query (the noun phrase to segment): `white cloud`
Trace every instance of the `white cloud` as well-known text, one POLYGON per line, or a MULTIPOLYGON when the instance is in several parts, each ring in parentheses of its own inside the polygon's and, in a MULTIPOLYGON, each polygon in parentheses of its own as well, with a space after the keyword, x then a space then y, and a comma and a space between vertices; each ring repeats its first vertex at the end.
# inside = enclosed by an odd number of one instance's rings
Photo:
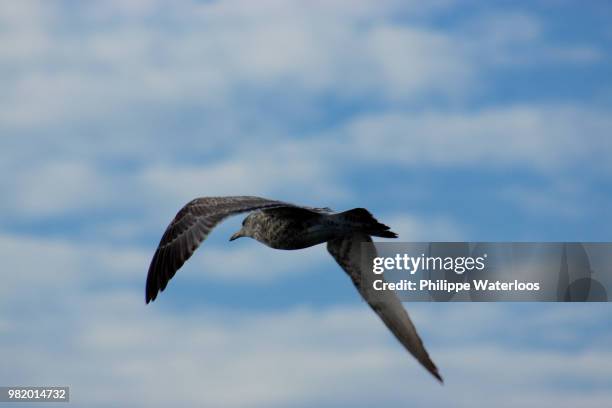
MULTIPOLYGON (((225 154, 211 161, 145 161, 131 170, 113 171, 98 164, 103 163, 111 144, 101 144, 97 153, 89 153, 81 160, 61 159, 61 151, 54 160, 29 161, 26 141, 3 165, 3 173, 13 175, 3 181, 5 189, 11 192, 1 204, 2 210, 18 219, 94 213, 98 211, 138 212, 138 224, 145 230, 165 222, 167 217, 192 198, 205 195, 261 195, 313 206, 355 203, 355 194, 345 182, 347 176, 377 164, 393 165, 405 168, 461 168, 516 169, 563 176, 548 189, 532 191, 525 186, 506 187, 497 193, 529 211, 539 212, 551 205, 564 214, 580 212, 579 194, 568 186, 581 184, 572 175, 573 169, 585 170, 583 164, 589 162, 589 171, 607 173, 612 169, 608 157, 612 152, 608 137, 612 129, 612 121, 605 113, 580 106, 564 105, 519 105, 510 107, 489 108, 474 112, 421 112, 401 111, 358 116, 334 129, 316 133, 312 137, 287 141, 271 135, 265 143, 245 141, 224 150, 225 154), (587 143, 582 135, 588 135, 587 143)), ((137 152, 142 141, 136 141, 127 148, 144 159, 150 151, 137 152)), ((443 229, 441 224, 435 227, 439 232, 443 229)))
POLYGON ((11 68, 2 81, 4 91, 0 101, 0 121, 3 134, 0 149, 9 153, 0 167, 12 180, 2 180, 3 187, 13 192, 0 206, 14 217, 63 216, 70 212, 134 208, 136 202, 156 207, 151 212, 165 212, 197 195, 261 193, 302 202, 310 197, 314 204, 345 201, 354 195, 342 180, 357 168, 381 162, 407 166, 477 166, 561 170, 588 161, 608 171, 610 121, 607 114, 584 106, 523 104, 473 110, 438 110, 427 107, 427 95, 453 102, 478 92, 485 64, 477 54, 495 50, 528 44, 589 59, 589 53, 544 43, 546 27, 536 17, 522 13, 491 14, 472 27, 455 31, 418 23, 418 17, 454 7, 452 2, 418 3, 361 1, 347 8, 344 0, 303 6, 300 2, 266 2, 255 7, 247 1, 191 2, 178 5, 162 1, 114 2, 78 7, 69 15, 45 2, 21 2, 0 7, 0 19, 7 24, 0 41, 0 58, 11 68), (294 136, 295 122, 311 124, 326 115, 320 103, 331 95, 333 99, 383 101, 386 108, 372 114, 358 114, 348 117, 343 125, 331 124, 286 142, 286 135, 294 136), (182 127, 185 117, 172 115, 185 107, 202 124, 182 127), (108 158, 131 163, 129 170, 109 172, 108 158), (88 24, 76 34, 65 28, 67 18, 88 24), (426 106, 418 111, 405 105, 411 101, 426 106), (158 128, 158 117, 168 115, 163 128, 158 128), (392 17, 398 14, 407 18, 402 24, 392 17))
POLYGON ((74 291, 79 292, 92 285, 127 285, 144 280, 149 259, 151 254, 138 248, 95 242, 78 242, 63 239, 11 234, 0 234, 0 256, 3 260, 4 278, 5 285, 0 286, 1 302, 6 305, 16 302, 23 306, 30 302, 38 305, 49 293, 59 297, 64 293, 74 291))
MULTIPOLYGON (((433 315, 426 311, 435 305, 413 307, 413 316, 433 357, 445 375, 446 383, 442 388, 394 341, 365 304, 320 309, 294 308, 284 311, 245 314, 221 309, 169 312, 160 307, 144 307, 138 295, 129 291, 60 299, 66 314, 50 317, 43 311, 28 324, 16 324, 12 332, 37 340, 19 343, 3 336, 1 352, 6 367, 16 367, 8 378, 6 369, 0 377, 3 382, 70 384, 74 405, 105 406, 119 403, 132 406, 191 406, 195 404, 233 406, 334 406, 339 404, 357 406, 385 405, 408 401, 417 405, 469 407, 484 399, 499 406, 519 403, 523 406, 539 406, 550 403, 568 407, 580 400, 582 406, 593 407, 612 396, 605 380, 611 376, 612 356, 605 346, 570 352, 529 346, 529 333, 518 343, 507 344, 499 339, 505 331, 521 329, 541 317, 537 309, 515 321, 502 305, 446 305, 445 312, 433 315), (458 334, 470 332, 469 342, 456 342, 458 334), (566 382, 577 384, 560 391, 555 384, 566 382), (51 319, 51 325, 36 324, 38 319, 51 319), (78 310, 69 310, 78 301, 78 310), (591 384, 585 390, 579 384, 591 384), (55 338, 52 344, 43 339, 55 338), (483 333, 498 333, 486 337, 483 333)), ((557 318, 556 327, 571 330, 575 321, 557 318)), ((571 320, 598 308, 584 306, 581 313, 568 315, 571 320)))
POLYGON ((255 195, 272 196, 280 194, 305 199, 304 187, 308 185, 308 199, 314 202, 302 204, 315 206, 320 197, 331 200, 346 196, 347 192, 336 186, 330 163, 316 161, 316 157, 309 157, 296 152, 291 152, 278 145, 268 147, 258 146, 241 150, 240 158, 234 157, 211 164, 187 166, 169 166, 151 167, 144 170, 142 177, 145 186, 155 191, 161 196, 182 198, 185 202, 202 194, 204 188, 208 196, 225 195, 255 195))
POLYGON ((317 271, 322 265, 331 266, 335 262, 327 252, 324 246, 318 246, 296 251, 279 251, 262 247, 260 243, 251 242, 241 246, 214 247, 208 246, 194 261, 204 278, 226 281, 239 281, 244 283, 271 282, 280 278, 289 279, 297 273, 301 273, 317 271))
POLYGON ((612 396, 605 380, 611 376, 612 358, 604 332, 596 331, 608 312, 605 304, 531 305, 527 314, 507 305, 461 304, 413 304, 408 307, 431 353, 446 378, 446 386, 440 387, 395 341, 366 305, 355 298, 356 305, 309 308, 295 305, 286 310, 255 312, 209 305, 175 310, 160 302, 145 307, 140 289, 131 289, 131 283, 140 279, 149 255, 135 249, 68 243, 52 239, 2 236, 0 242, 6 273, 3 280, 0 350, 0 357, 8 369, 0 372, 0 383, 71 385, 73 404, 92 406, 126 405, 133 406, 192 406, 196 404, 234 406, 313 406, 396 404, 407 399, 418 405, 467 407, 475 404, 473 389, 477 388, 480 397, 504 407, 518 399, 523 406, 536 406, 553 401, 565 407, 580 399, 585 407, 594 406, 612 396), (564 390, 564 399, 558 399, 557 382, 589 384, 564 390), (502 370, 503 376, 489 375, 502 370), (241 392, 234 392, 239 383, 241 392))
POLYGON ((593 192, 588 192, 582 184, 576 180, 571 180, 566 178, 543 186, 531 187, 516 185, 509 185, 501 189, 499 193, 502 198, 530 213, 551 215, 556 214, 565 217, 571 217, 575 218, 583 216, 591 212, 592 201, 595 197, 593 192))
POLYGON ((406 27, 380 26, 371 30, 364 39, 366 49, 373 58, 364 60, 364 64, 368 69, 368 75, 360 74, 362 83, 373 82, 369 92, 375 95, 381 91, 396 99, 414 98, 424 93, 445 95, 464 94, 466 88, 472 86, 472 76, 477 70, 463 52, 457 41, 451 36, 438 32, 406 27))
MULTIPOLYGON (((299 142, 278 142, 271 146, 253 145, 249 143, 237 147, 224 158, 200 164, 193 164, 176 162, 164 164, 155 162, 124 171, 115 171, 108 168, 108 164, 96 165, 105 161, 90 158, 86 161, 59 160, 31 162, 25 163, 18 158, 9 158, 10 162, 4 163, 4 173, 16 172, 2 181, 4 190, 12 192, 0 205, 3 211, 18 219, 28 219, 71 216, 76 220, 81 215, 114 211, 118 214, 137 211, 141 229, 165 220, 157 218, 178 211, 179 206, 198 196, 235 195, 256 195, 296 202, 305 205, 320 206, 352 196, 350 191, 339 184, 332 163, 319 160, 317 156, 322 151, 303 152, 299 142)), ((135 227, 133 218, 122 222, 128 222, 135 227)), ((111 226, 107 224, 101 227, 107 229, 111 226)))
MULTIPOLYGON (((452 2, 410 3, 361 1, 346 8, 346 1, 320 2, 304 7, 302 3, 269 1, 254 7, 247 1, 192 2, 173 4, 163 1, 112 2, 78 7, 69 16, 45 2, 24 2, 17 6, 2 6, 0 18, 9 23, 0 43, 0 59, 13 68, 5 78, 0 117, 4 128, 10 132, 50 128, 62 132, 68 124, 94 124, 113 133, 87 141, 109 153, 117 144, 140 152, 139 156, 159 150, 151 147, 151 138, 133 134, 150 130, 133 131, 129 124, 130 113, 143 110, 152 114, 186 104, 193 104, 203 111, 209 144, 220 139, 213 123, 220 116, 227 122, 254 121, 250 116, 265 122, 275 109, 257 105, 258 98, 251 95, 270 94, 279 96, 266 102, 285 107, 296 104, 303 113, 315 116, 324 114, 313 107, 330 94, 339 99, 381 101, 391 105, 412 101, 420 106, 432 95, 448 102, 471 97, 482 86, 483 72, 494 59, 513 64, 519 61, 534 61, 534 55, 553 60, 594 61, 600 51, 584 46, 546 43, 542 21, 531 15, 515 12, 482 15, 456 32, 450 29, 432 28, 409 19, 407 24, 398 24, 392 17, 398 14, 412 18, 453 8, 452 2), (89 25, 75 35, 65 28, 68 17, 89 25), (156 25, 147 22, 161 16, 166 19, 156 25), (32 24, 13 24, 25 19, 32 24)), ((166 141, 157 136, 154 145, 175 150, 169 134, 166 141)), ((240 139, 248 139, 249 125, 238 124, 240 139)), ((81 143, 64 137, 65 144, 81 143)), ((283 122, 283 118, 276 116, 274 122, 283 122)))
POLYGON ((504 12, 490 12, 476 15, 461 24, 460 34, 466 40, 464 51, 476 59, 481 67, 486 66, 492 67, 499 66, 518 68, 549 64, 553 66, 561 64, 586 64, 600 62, 605 56, 604 51, 593 44, 565 42, 558 44, 550 40, 552 36, 545 20, 539 18, 535 15, 516 11, 506 11, 504 12))
POLYGON ((425 165, 447 167, 457 166, 468 167, 515 167, 533 170, 555 170, 580 166, 587 160, 593 166, 609 167, 604 157, 611 153, 607 137, 612 129, 612 121, 605 113, 578 106, 530 105, 518 105, 507 107, 489 108, 474 112, 399 112, 378 114, 360 117, 348 123, 342 131, 345 143, 358 157, 388 163, 396 163, 409 167, 425 165), (589 134, 588 142, 582 137, 589 134))
POLYGON ((18 212, 28 217, 43 217, 59 213, 71 212, 77 209, 88 208, 100 208, 108 205, 112 198, 109 194, 112 190, 111 184, 100 175, 98 171, 87 163, 62 161, 52 161, 40 163, 31 164, 21 172, 15 174, 7 180, 9 186, 5 186, 12 194, 4 200, 2 206, 14 212, 18 212))
POLYGON ((32 129, 69 122, 86 123, 92 120, 105 121, 139 105, 156 106, 192 101, 203 107, 222 106, 228 110, 242 102, 233 96, 237 91, 264 90, 293 94, 299 99, 318 97, 332 92, 346 98, 361 96, 413 100, 432 91, 441 95, 456 92, 457 86, 469 83, 471 73, 474 69, 451 35, 417 27, 401 27, 387 21, 396 9, 410 14, 410 9, 398 2, 385 5, 365 1, 350 7, 350 14, 339 4, 321 3, 313 8, 304 6, 299 2, 271 2, 253 7, 246 2, 183 3, 147 2, 132 3, 128 7, 110 3, 103 6, 76 8, 70 17, 91 26, 74 35, 64 28, 67 17, 58 9, 39 3, 29 3, 29 10, 13 16, 5 12, 5 18, 27 21, 30 14, 41 16, 36 24, 12 25, 4 34, 0 57, 16 70, 3 81, 2 123, 11 129, 32 129), (146 24, 146 19, 161 15, 182 29, 177 30, 146 24), (362 23, 377 16, 379 20, 374 23, 362 23), (321 14, 323 10, 338 18, 321 14))

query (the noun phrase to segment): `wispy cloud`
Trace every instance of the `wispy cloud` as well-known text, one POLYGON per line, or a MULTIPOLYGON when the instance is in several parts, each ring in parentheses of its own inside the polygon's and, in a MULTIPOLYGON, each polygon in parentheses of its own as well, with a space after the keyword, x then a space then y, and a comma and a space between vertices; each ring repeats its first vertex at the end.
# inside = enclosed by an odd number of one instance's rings
MULTIPOLYGON (((132 292, 114 292, 103 295, 90 295, 85 299, 65 298, 63 310, 68 311, 71 303, 77 300, 81 306, 78 313, 90 316, 87 320, 73 320, 76 311, 66 313, 62 327, 71 329, 62 331, 56 326, 33 324, 13 326, 12 333, 47 338, 51 336, 68 347, 60 349, 48 342, 33 349, 27 344, 3 344, 3 359, 8 367, 16 367, 10 379, 71 384, 74 403, 101 406, 119 401, 132 406, 163 406, 171 402, 179 406, 198 404, 236 406, 292 406, 349 404, 358 406, 393 404, 409 401, 418 405, 443 406, 452 403, 458 406, 471 406, 484 398, 503 407, 518 399, 522 406, 538 406, 544 401, 555 401, 560 406, 570 406, 579 400, 586 406, 596 406, 611 397, 612 391, 604 378, 609 378, 612 356, 605 347, 570 353, 561 350, 533 348, 526 335, 518 344, 499 344, 497 337, 539 320, 538 312, 522 316, 520 324, 512 323, 513 314, 508 308, 496 307, 487 314, 483 304, 452 307, 454 313, 440 313, 433 318, 420 306, 413 314, 427 341, 434 337, 431 328, 435 327, 436 340, 430 351, 447 377, 447 384, 441 388, 390 337, 365 304, 319 310, 296 308, 286 311, 241 315, 228 310, 196 310, 178 315, 146 308, 132 292), (456 342, 455 330, 464 333, 466 320, 472 335, 469 342, 456 342), (569 383, 590 384, 588 389, 567 387, 559 391, 556 386, 569 383), (465 391, 478 381, 479 396, 465 391), (240 393, 233 392, 237 383, 244 384, 240 393), (405 394, 407 380, 410 385, 410 397, 405 394), (482 332, 499 334, 492 337, 481 336, 482 332), (514 395, 517 387, 523 390, 520 396, 514 395), (99 389, 114 389, 113 393, 103 392, 99 389), (490 372, 504 372, 498 376, 491 376, 490 372)), ((577 315, 573 313, 554 326, 570 330, 577 315)), ((581 310, 588 315, 595 307, 581 310)))
MULTIPOLYGON (((393 161, 405 166, 421 166, 512 167, 535 170, 556 170, 560 168, 580 166, 585 159, 609 154, 610 145, 606 136, 612 128, 612 122, 605 113, 577 106, 520 105, 486 109, 475 112, 396 112, 360 117, 346 126, 343 133, 346 137, 346 144, 362 157, 372 160, 393 161), (588 134, 589 143, 584 143, 579 135, 588 134)), ((600 161, 591 164, 608 167, 602 156, 600 161)))

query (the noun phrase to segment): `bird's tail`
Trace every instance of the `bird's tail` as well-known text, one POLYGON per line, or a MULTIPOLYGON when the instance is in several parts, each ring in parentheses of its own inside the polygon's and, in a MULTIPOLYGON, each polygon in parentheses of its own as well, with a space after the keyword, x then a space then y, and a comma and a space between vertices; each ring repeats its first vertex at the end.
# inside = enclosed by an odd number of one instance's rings
POLYGON ((363 208, 356 208, 337 214, 335 216, 341 219, 344 223, 349 224, 352 230, 357 229, 371 236, 390 238, 398 238, 397 234, 391 231, 389 226, 383 224, 377 221, 369 211, 363 208))

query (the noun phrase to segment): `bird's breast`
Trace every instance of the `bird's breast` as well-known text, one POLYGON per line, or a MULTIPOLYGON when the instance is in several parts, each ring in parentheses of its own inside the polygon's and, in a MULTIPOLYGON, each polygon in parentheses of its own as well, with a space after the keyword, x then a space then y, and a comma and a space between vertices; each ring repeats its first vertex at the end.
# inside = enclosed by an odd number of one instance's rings
POLYGON ((270 217, 261 223, 259 234, 254 238, 272 248, 289 250, 305 248, 325 242, 330 238, 323 223, 319 222, 321 220, 308 220, 306 221, 280 217, 270 217))

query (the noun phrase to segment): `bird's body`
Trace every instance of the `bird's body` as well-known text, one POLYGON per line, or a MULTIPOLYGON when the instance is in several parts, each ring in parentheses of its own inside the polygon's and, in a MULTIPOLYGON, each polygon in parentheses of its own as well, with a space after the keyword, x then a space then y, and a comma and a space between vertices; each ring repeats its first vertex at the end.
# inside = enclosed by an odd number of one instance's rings
POLYGON ((398 237, 389 227, 378 222, 367 209, 359 208, 337 213, 327 208, 311 208, 258 197, 244 196, 227 197, 205 197, 192 200, 179 211, 164 233, 150 265, 146 285, 146 303, 156 299, 157 294, 165 289, 169 281, 218 223, 229 216, 240 213, 251 212, 242 222, 242 228, 230 238, 250 237, 274 249, 292 250, 305 248, 326 242, 328 251, 349 276, 360 294, 405 348, 438 380, 443 381, 435 365, 431 360, 407 313, 394 293, 387 291, 378 296, 375 302, 368 295, 372 273, 362 273, 362 261, 365 255, 372 259, 377 255, 373 246, 369 246, 368 253, 363 254, 361 243, 372 242, 371 236, 394 238, 398 237))
POLYGON ((250 214, 245 220, 245 224, 248 223, 252 225, 252 238, 274 249, 292 250, 301 249, 316 245, 327 241, 333 236, 335 227, 328 215, 315 213, 307 214, 301 217, 295 217, 287 213, 287 211, 263 210, 259 210, 250 214))
POLYGON ((239 236, 248 236, 274 249, 292 250, 305 248, 327 242, 335 238, 352 234, 357 230, 369 231, 376 235, 376 228, 380 229, 378 233, 388 237, 395 237, 396 235, 380 224, 364 209, 356 209, 341 213, 333 213, 328 209, 320 209, 284 208, 277 208, 253 211, 244 221, 242 230, 247 230, 245 234, 239 236))

